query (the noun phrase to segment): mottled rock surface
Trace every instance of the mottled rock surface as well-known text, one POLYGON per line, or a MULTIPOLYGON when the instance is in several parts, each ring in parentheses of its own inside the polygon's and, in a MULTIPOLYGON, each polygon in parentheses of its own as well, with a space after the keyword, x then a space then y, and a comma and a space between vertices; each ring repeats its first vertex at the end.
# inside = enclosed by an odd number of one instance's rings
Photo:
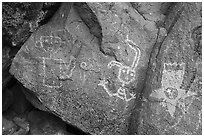
POLYGON ((137 127, 134 132, 138 134, 189 134, 202 134, 202 75, 201 68, 202 70, 201 47, 202 47, 201 40, 201 15, 199 14, 201 9, 198 7, 200 3, 178 3, 169 14, 165 21, 165 25, 168 34, 162 41, 155 44, 154 51, 152 52, 145 87, 143 91, 143 102, 140 112, 137 107, 134 111, 140 113, 140 116, 138 122, 140 126, 136 126, 136 118, 131 127, 137 127))
MULTIPOLYGON (((73 125, 90 134, 168 134, 172 132, 180 134, 190 134, 184 127, 189 124, 186 119, 191 118, 198 111, 193 109, 201 107, 199 100, 201 93, 195 88, 200 81, 199 76, 201 76, 201 44, 200 40, 201 36, 199 21, 195 20, 200 15, 197 11, 191 12, 189 7, 195 8, 195 4, 187 4, 179 3, 172 6, 173 12, 169 14, 163 11, 172 7, 168 4, 138 3, 92 3, 82 4, 63 3, 58 11, 48 23, 42 26, 35 32, 31 36, 17 53, 10 69, 10 73, 36 96, 38 101, 36 107, 43 109, 58 116, 68 123, 73 125), (87 13, 91 13, 91 17, 86 17, 87 13), (199 106, 195 107, 191 110, 190 105, 199 106), (189 118, 182 117, 189 114, 189 118), (187 104, 187 110, 185 107, 185 100, 187 104), (85 9, 81 10, 77 6, 85 9)), ((199 133, 199 125, 194 132, 199 133)))
POLYGON ((66 124, 62 122, 62 120, 61 119, 50 114, 46 112, 40 111, 33 110, 35 111, 31 111, 28 115, 28 120, 30 123, 30 134, 33 135, 65 135, 69 133, 66 130, 66 124))
POLYGON ((9 72, 10 67, 13 60, 18 51, 21 47, 34 31, 36 31, 38 27, 42 25, 47 23, 56 11, 60 6, 60 3, 51 3, 47 2, 43 3, 29 2, 3 2, 2 5, 2 87, 3 89, 7 87, 7 86, 11 86, 12 84, 15 80, 9 72))

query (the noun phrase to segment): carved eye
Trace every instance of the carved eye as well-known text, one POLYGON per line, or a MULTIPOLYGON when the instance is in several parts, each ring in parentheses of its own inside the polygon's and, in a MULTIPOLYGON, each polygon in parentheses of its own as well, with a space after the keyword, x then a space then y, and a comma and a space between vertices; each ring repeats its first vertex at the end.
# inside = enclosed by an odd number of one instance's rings
POLYGON ((128 71, 126 69, 122 69, 123 74, 124 73, 128 71))
POLYGON ((135 73, 132 71, 130 71, 130 76, 133 77, 134 77, 135 73))
POLYGON ((51 37, 49 36, 41 36, 40 40, 43 42, 49 43, 50 45, 51 41, 51 37))
POLYGON ((36 47, 42 47, 41 42, 40 41, 36 41, 35 46, 36 47))

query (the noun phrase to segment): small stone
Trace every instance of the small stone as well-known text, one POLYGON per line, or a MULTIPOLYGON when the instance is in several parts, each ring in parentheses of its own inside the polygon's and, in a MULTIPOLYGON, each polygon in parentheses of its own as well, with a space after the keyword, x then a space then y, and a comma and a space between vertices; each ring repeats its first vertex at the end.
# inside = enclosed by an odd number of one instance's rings
POLYGON ((7 119, 3 116, 2 119, 2 134, 5 135, 13 134, 17 128, 18 127, 14 124, 15 123, 7 119))

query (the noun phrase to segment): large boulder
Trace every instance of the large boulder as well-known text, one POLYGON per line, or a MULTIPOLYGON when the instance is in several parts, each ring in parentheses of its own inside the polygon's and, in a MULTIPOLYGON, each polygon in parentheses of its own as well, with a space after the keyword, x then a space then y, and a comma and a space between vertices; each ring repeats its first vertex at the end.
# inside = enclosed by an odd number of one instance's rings
MULTIPOLYGON (((159 126, 152 125, 158 117, 150 117, 149 113, 153 111, 147 104, 153 104, 149 98, 157 99, 166 95, 162 93, 159 97, 157 91, 163 90, 163 86, 159 89, 155 88, 161 80, 155 78, 162 76, 161 69, 163 64, 166 65, 167 71, 165 75, 170 75, 174 76, 178 79, 177 83, 173 83, 178 89, 178 97, 188 95, 195 96, 196 92, 190 91, 187 93, 185 89, 179 86, 183 81, 184 72, 186 68, 185 62, 190 62, 190 51, 187 45, 178 43, 179 50, 175 48, 177 44, 164 50, 166 46, 159 46, 163 43, 163 38, 166 38, 166 43, 174 41, 169 39, 178 38, 173 35, 172 22, 173 15, 168 15, 166 26, 164 26, 165 18, 165 14, 157 7, 161 8, 162 4, 155 4, 145 12, 142 4, 139 9, 134 3, 90 3, 79 5, 86 8, 84 14, 88 11, 93 15, 94 21, 87 25, 90 19, 80 12, 75 12, 81 8, 76 8, 77 4, 63 3, 58 11, 48 24, 42 26, 35 32, 31 36, 22 47, 17 54, 13 61, 10 69, 10 73, 36 96, 40 102, 37 106, 58 116, 66 122, 75 126, 86 132, 93 134, 143 134, 143 129, 150 127, 156 130, 160 133, 164 134, 159 126), (176 49, 177 54, 169 54, 168 49, 172 53, 176 49), (94 28, 102 32, 95 33, 94 28), (186 54, 180 54, 181 49, 186 54), (99 23, 93 26, 93 22, 99 23), (144 121, 147 124, 139 124, 144 121), (165 36, 169 34, 169 38, 165 36)), ((162 109, 160 116, 162 118, 163 111, 162 109)), ((198 31, 193 30, 197 35, 198 31)), ((173 116, 173 111, 169 116, 173 116)), ((199 39, 195 35, 195 39, 199 39)), ((166 9, 169 6, 165 5, 166 9)), ((178 22, 178 29, 180 24, 178 22)))

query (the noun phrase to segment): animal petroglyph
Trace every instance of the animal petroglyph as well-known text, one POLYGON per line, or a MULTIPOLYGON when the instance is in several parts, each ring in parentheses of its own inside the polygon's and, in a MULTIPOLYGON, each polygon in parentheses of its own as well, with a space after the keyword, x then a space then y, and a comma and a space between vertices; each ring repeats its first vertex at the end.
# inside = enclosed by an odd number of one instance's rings
POLYGON ((179 106, 182 106, 182 102, 179 101, 182 99, 184 99, 190 96, 192 96, 196 95, 196 93, 189 91, 188 92, 185 90, 180 88, 182 84, 183 78, 185 71, 185 64, 183 63, 179 64, 175 63, 164 63, 164 67, 161 84, 162 85, 161 88, 153 91, 150 96, 158 99, 162 99, 164 102, 160 103, 164 106, 166 106, 168 111, 173 118, 176 110, 177 104, 179 104, 178 106, 183 112, 184 114, 185 109, 179 106))
POLYGON ((123 87, 124 87, 124 85, 131 83, 133 80, 134 82, 135 76, 135 70, 138 64, 139 58, 140 60, 141 52, 140 50, 133 41, 129 40, 128 35, 127 36, 126 40, 125 40, 129 47, 133 50, 135 54, 134 59, 131 66, 128 66, 124 65, 120 62, 118 62, 114 60, 110 61, 108 65, 108 68, 113 68, 111 67, 115 66, 119 67, 119 71, 118 78, 120 82, 121 82, 123 87), (134 45, 135 45, 135 48, 131 46, 134 45))
POLYGON ((120 62, 113 60, 109 62, 107 66, 108 66, 109 69, 115 66, 119 67, 118 80, 122 83, 121 85, 122 87, 119 87, 117 91, 117 93, 111 94, 111 93, 106 86, 107 83, 108 85, 108 82, 103 80, 98 84, 103 87, 110 97, 111 96, 116 96, 120 98, 126 100, 124 101, 129 101, 135 98, 136 95, 129 92, 124 87, 125 85, 129 84, 135 80, 135 75, 136 77, 135 70, 136 68, 141 55, 141 51, 140 50, 137 46, 133 41, 129 40, 128 35, 125 41, 132 51, 134 51, 135 54, 134 59, 131 65, 132 66, 128 66, 124 65, 120 62), (134 47, 132 46, 133 44, 134 46, 134 47))

